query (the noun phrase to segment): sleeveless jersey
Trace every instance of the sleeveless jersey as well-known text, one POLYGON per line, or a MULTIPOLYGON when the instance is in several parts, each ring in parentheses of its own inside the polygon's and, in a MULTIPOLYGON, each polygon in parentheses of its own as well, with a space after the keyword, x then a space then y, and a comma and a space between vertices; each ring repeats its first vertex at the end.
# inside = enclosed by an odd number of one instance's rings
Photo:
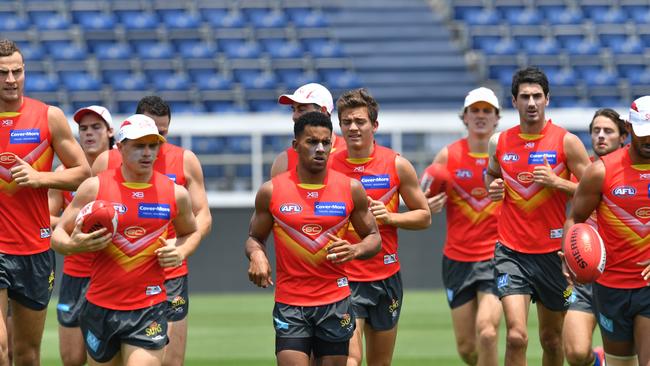
MULTIPOLYGON (((185 149, 169 143, 163 143, 160 148, 159 154, 154 164, 153 170, 165 175, 177 184, 185 187, 187 182, 184 172, 184 162, 183 158, 185 149)), ((188 274, 187 262, 185 259, 180 267, 172 267, 164 268, 166 279, 171 279, 183 276, 188 274)), ((120 167, 122 163, 122 159, 121 155, 117 149, 109 150, 108 169, 112 169, 120 167)), ((175 238, 176 234, 173 225, 170 224, 168 238, 175 238)))
POLYGON ((17 163, 16 156, 20 157, 38 171, 51 172, 53 158, 52 137, 50 133, 48 122, 48 105, 41 102, 27 97, 23 97, 23 103, 17 112, 0 112, 0 253, 16 255, 29 255, 47 251, 50 247, 51 230, 47 195, 48 189, 44 187, 36 189, 19 187, 12 177, 10 169, 17 163))
POLYGON ((120 168, 99 173, 99 190, 96 198, 113 202, 120 215, 116 234, 108 247, 98 252, 93 262, 90 285, 86 296, 87 300, 96 305, 113 310, 132 310, 146 308, 165 301, 166 297, 163 268, 159 265, 155 250, 161 247, 160 237, 167 238, 167 230, 177 213, 177 208, 175 198, 174 183, 162 174, 154 172, 148 184, 138 183, 125 183, 120 168))
POLYGON ((447 216, 447 239, 443 251, 444 255, 453 260, 468 262, 475 262, 488 260, 494 256, 494 249, 498 237, 497 224, 497 217, 500 212, 501 203, 490 200, 485 189, 484 176, 487 166, 488 154, 475 154, 471 153, 466 139, 462 139, 448 146, 448 155, 447 168, 452 178, 447 190, 448 199, 446 212, 447 216))
POLYGON ((605 167, 605 177, 602 188, 602 198, 597 210, 598 230, 605 245, 607 254, 605 271, 596 282, 602 285, 622 289, 631 289, 644 287, 648 284, 640 275, 643 268, 636 263, 650 258, 650 165, 632 165, 628 145, 601 158, 605 167))
POLYGON ((560 250, 564 223, 566 216, 566 206, 569 196, 564 193, 533 182, 533 171, 535 166, 544 165, 545 156, 554 173, 561 178, 566 179, 570 176, 563 147, 563 140, 567 131, 555 125, 549 120, 540 135, 527 135, 521 133, 520 126, 516 126, 501 133, 497 144, 496 155, 500 165, 505 187, 505 196, 498 222, 499 241, 508 248, 523 253, 546 253, 560 250))
MULTIPOLYGON (((287 155, 287 170, 295 170, 298 162, 298 155, 296 151, 291 147, 290 147, 285 150, 287 155)), ((340 151, 346 148, 346 144, 344 139, 342 136, 336 135, 336 139, 334 145, 331 150, 330 154, 334 154, 335 152, 340 151)), ((331 164, 331 160, 328 160, 328 166, 332 165, 331 164)))
POLYGON ((337 172, 329 170, 323 185, 303 185, 298 182, 297 172, 292 170, 278 175, 272 179, 273 191, 269 208, 274 220, 273 232, 276 255, 276 274, 275 302, 296 306, 318 306, 333 303, 350 295, 349 287, 344 265, 334 264, 326 259, 327 247, 331 242, 326 234, 330 233, 342 238, 349 224, 349 218, 354 206, 351 194, 350 179, 337 172))
MULTIPOLYGON (((83 278, 90 277, 92 264, 95 254, 94 252, 86 252, 82 253, 72 254, 64 257, 63 273, 70 276, 83 278)), ((71 202, 74 197, 75 192, 67 191, 61 191, 63 198, 63 208, 65 209, 71 202)))
MULTIPOLYGON (((391 149, 375 144, 373 152, 369 158, 363 159, 348 159, 348 151, 344 150, 336 153, 332 158, 332 169, 342 173, 361 182, 369 196, 374 200, 382 201, 389 212, 399 212, 399 178, 397 173, 395 161, 397 153, 391 149)), ((383 280, 398 272, 400 268, 398 252, 397 227, 377 222, 382 241, 382 247, 379 253, 369 260, 355 260, 348 262, 347 269, 350 280, 355 282, 383 280)), ((361 240, 354 230, 354 226, 350 225, 345 238, 351 243, 357 243, 361 240)))

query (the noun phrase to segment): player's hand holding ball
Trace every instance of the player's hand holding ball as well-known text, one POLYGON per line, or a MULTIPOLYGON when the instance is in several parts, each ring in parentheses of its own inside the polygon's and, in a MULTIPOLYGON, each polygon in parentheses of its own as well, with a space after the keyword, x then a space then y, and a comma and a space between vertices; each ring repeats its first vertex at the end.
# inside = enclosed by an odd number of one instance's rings
POLYGON ((574 281, 580 283, 590 283, 595 281, 604 271, 606 262, 606 254, 604 244, 598 232, 590 225, 583 223, 579 223, 570 227, 565 236, 563 247, 563 255, 569 274, 574 281))
POLYGON ((75 221, 75 227, 71 235, 71 239, 73 244, 72 249, 73 252, 89 252, 101 250, 111 243, 113 237, 117 229, 118 219, 118 214, 111 203, 106 201, 98 200, 90 202, 83 207, 78 214, 75 221))

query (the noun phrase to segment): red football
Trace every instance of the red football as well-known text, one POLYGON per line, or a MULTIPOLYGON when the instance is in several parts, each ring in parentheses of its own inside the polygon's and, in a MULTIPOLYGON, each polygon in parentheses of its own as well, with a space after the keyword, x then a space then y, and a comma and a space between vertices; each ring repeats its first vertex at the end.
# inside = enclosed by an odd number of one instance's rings
POLYGON ((431 163, 425 170, 421 180, 421 186, 424 192, 427 193, 427 196, 433 196, 446 191, 447 186, 451 179, 451 176, 445 165, 440 164, 436 163, 431 163))
POLYGON ((76 218, 76 222, 83 220, 81 231, 85 233, 89 233, 100 229, 104 227, 108 229, 106 230, 114 235, 117 229, 118 219, 118 213, 111 202, 100 200, 91 201, 82 208, 76 218))
POLYGON ((595 281, 603 272, 605 268, 606 258, 606 252, 602 239, 596 230, 590 225, 583 223, 579 223, 572 226, 567 232, 565 237, 563 251, 569 271, 571 271, 576 281, 580 283, 590 283, 595 281))

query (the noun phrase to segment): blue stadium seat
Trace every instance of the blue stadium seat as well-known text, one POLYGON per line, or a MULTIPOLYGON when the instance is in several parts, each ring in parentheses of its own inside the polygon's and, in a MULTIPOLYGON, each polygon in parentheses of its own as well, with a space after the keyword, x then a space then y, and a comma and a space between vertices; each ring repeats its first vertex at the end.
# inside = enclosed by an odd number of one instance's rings
POLYGON ((46 11, 37 11, 35 12, 30 12, 29 15, 32 20, 33 24, 40 30, 66 30, 70 28, 71 24, 69 20, 64 16, 56 12, 46 11))
POLYGON ((171 13, 165 13, 163 16, 163 20, 166 26, 170 29, 194 29, 199 28, 200 24, 200 19, 197 15, 184 12, 175 12, 171 13))
POLYGON ((138 91, 147 89, 147 79, 143 74, 137 73, 123 72, 125 73, 120 72, 116 73, 112 73, 108 78, 110 84, 114 90, 125 91, 138 91))
POLYGON ((215 44, 202 41, 190 40, 188 41, 181 41, 177 43, 177 48, 181 57, 186 58, 213 58, 217 52, 217 48, 215 44))
POLYGON ((517 25, 537 25, 542 24, 542 15, 538 11, 533 8, 526 8, 525 10, 511 11, 506 12, 506 18, 510 24, 517 25))
POLYGON ((70 91, 95 91, 100 90, 101 84, 99 80, 95 77, 84 72, 78 72, 74 73, 66 73, 62 74, 63 82, 64 86, 70 91))
POLYGON ((375 142, 380 145, 390 148, 392 147, 392 140, 391 136, 392 135, 379 133, 380 134, 375 134, 375 142))
POLYGON ((641 73, 635 74, 627 78, 627 80, 631 86, 636 86, 641 87, 643 91, 641 94, 646 95, 648 94, 647 90, 647 86, 650 85, 650 68, 646 67, 641 73))
POLYGON ((0 31, 25 31, 29 28, 29 24, 28 20, 23 17, 16 14, 3 14, 0 18, 0 31))
POLYGON ((304 42, 304 44, 308 50, 314 57, 321 58, 335 58, 344 56, 342 47, 339 43, 333 40, 322 40, 318 39, 316 40, 309 40, 304 42))
POLYGON ((325 74, 325 84, 329 87, 333 89, 350 89, 357 88, 361 86, 361 82, 358 75, 351 71, 346 71, 342 72, 330 72, 325 74))
POLYGON ((452 2, 454 19, 458 20, 462 20, 466 19, 469 13, 473 13, 481 11, 483 7, 480 3, 474 2, 468 3, 458 4, 458 2, 452 2))
POLYGON ((238 73, 237 78, 241 83, 245 89, 251 89, 255 90, 262 89, 271 89, 276 88, 277 80, 274 74, 266 72, 260 71, 251 70, 247 70, 238 73))
POLYGON ((577 80, 577 76, 575 72, 570 68, 564 68, 559 70, 546 68, 544 70, 547 75, 550 84, 554 86, 571 86, 576 85, 577 80))
POLYGON ((201 104, 196 104, 191 102, 175 101, 169 101, 170 106, 171 110, 175 113, 182 114, 200 114, 206 112, 206 108, 201 104))
POLYGON ((25 90, 28 92, 52 92, 57 91, 59 86, 59 82, 58 78, 54 75, 34 72, 29 72, 29 76, 25 78, 25 90))
POLYGON ((231 90, 233 87, 233 82, 231 78, 227 77, 222 74, 211 71, 212 72, 200 73, 196 74, 193 78, 199 90, 231 90))
POLYGON ((169 43, 157 42, 141 42, 136 45, 136 51, 138 55, 141 59, 169 59, 173 57, 174 51, 169 43))
POLYGON ((130 58, 132 53, 131 47, 125 43, 101 42, 95 44, 94 53, 97 59, 102 60, 122 60, 130 58))
POLYGON ((242 14, 238 11, 231 11, 224 9, 205 9, 201 11, 202 18, 214 28, 240 28, 245 26, 246 22, 242 14))
POLYGON ((614 71, 610 71, 601 69, 586 69, 582 72, 582 76, 585 82, 589 86, 615 86, 618 81, 618 75, 614 71))
POLYGON ((209 112, 220 113, 243 113, 248 111, 240 106, 236 105, 235 101, 204 101, 205 106, 209 112))
POLYGON ((229 41, 221 41, 220 44, 225 53, 229 58, 242 59, 256 59, 260 57, 261 53, 261 49, 260 45, 256 42, 252 41, 228 40, 229 41))
POLYGON ((294 135, 286 134, 288 135, 267 135, 263 136, 262 147, 264 152, 271 152, 278 153, 283 151, 290 146, 294 135))
POLYGON ((183 74, 176 74, 168 75, 163 73, 163 74, 154 75, 153 80, 155 88, 163 91, 167 90, 172 91, 187 91, 190 87, 190 81, 187 75, 183 74))
POLYGON ((591 17, 593 21, 597 24, 616 24, 625 23, 627 20, 627 15, 620 8, 612 7, 606 10, 598 9, 591 12, 591 17))
POLYGON ((596 40, 588 39, 584 39, 574 44, 572 41, 567 42, 565 49, 569 54, 578 55, 597 55, 600 51, 600 43, 596 40))
POLYGON ((320 80, 317 74, 313 72, 306 72, 300 69, 294 69, 282 70, 276 69, 275 72, 279 77, 281 82, 285 85, 287 89, 293 90, 305 84, 315 82, 319 82, 320 80))
POLYGON ((20 48, 24 58, 27 61, 40 61, 45 57, 46 53, 44 49, 41 45, 37 44, 28 44, 26 45, 21 45, 20 48))
POLYGON ((518 47, 516 43, 513 39, 509 38, 503 38, 495 43, 487 42, 487 41, 481 44, 481 48, 486 54, 491 55, 515 55, 518 51, 518 47))
POLYGON ((110 14, 100 13, 102 12, 89 11, 91 12, 84 12, 79 15, 78 22, 82 29, 87 30, 107 30, 114 29, 116 24, 117 20, 114 15, 110 14))
POLYGON ((206 179, 217 178, 224 178, 225 176, 225 170, 223 165, 205 164, 207 165, 202 165, 203 172, 204 176, 206 179))
POLYGON ((260 41, 267 53, 273 58, 301 58, 303 54, 303 50, 299 43, 294 41, 287 41, 283 39, 265 39, 260 41))
POLYGON ((531 42, 526 44, 525 48, 528 53, 532 55, 558 55, 560 48, 558 42, 554 38, 545 38, 541 40, 536 43, 531 42))
POLYGON ((73 44, 64 42, 62 43, 49 44, 49 53, 52 58, 56 60, 85 60, 87 57, 87 53, 85 48, 77 44, 73 44))
POLYGON ((482 8, 475 10, 468 10, 464 13, 463 18, 465 22, 469 25, 497 25, 500 20, 500 15, 495 11, 490 9, 482 8))
POLYGON ((568 25, 581 24, 584 20, 585 17, 581 10, 577 8, 565 8, 559 11, 556 9, 558 8, 550 7, 546 10, 542 10, 545 12, 545 17, 548 22, 553 25, 568 25))
POLYGON ((647 24, 650 17, 650 7, 646 5, 635 7, 628 7, 626 10, 628 14, 629 18, 633 19, 637 24, 647 24))
POLYGON ((612 52, 619 57, 625 54, 627 55, 642 54, 644 53, 644 47, 638 37, 628 37, 622 42, 612 42, 609 46, 612 52))
POLYGON ((123 12, 118 12, 118 14, 120 21, 124 26, 128 30, 149 30, 153 31, 157 28, 160 21, 155 13, 148 12, 134 11, 121 11, 123 12))
POLYGON ((297 27, 302 28, 315 28, 326 27, 328 23, 325 16, 319 11, 310 9, 300 8, 298 9, 286 9, 285 11, 288 15, 293 24, 297 27))
POLYGON ((262 113, 274 112, 279 111, 286 111, 286 108, 280 105, 278 105, 277 100, 273 99, 262 100, 262 99, 249 99, 249 107, 251 112, 262 113))
POLYGON ((245 11, 247 16, 250 20, 252 25, 257 28, 282 28, 288 25, 287 19, 284 12, 275 10, 259 9, 249 9, 245 11))
POLYGON ((226 152, 226 137, 220 136, 192 136, 191 141, 191 149, 194 153, 199 154, 222 154, 226 152))
POLYGON ((238 154, 250 154, 251 150, 251 136, 245 135, 234 135, 226 137, 225 142, 226 142, 225 153, 238 154))
POLYGON ((586 16, 593 19, 597 13, 603 13, 609 11, 610 7, 610 5, 605 3, 606 2, 599 2, 595 3, 590 3, 580 4, 580 6, 582 10, 586 16))

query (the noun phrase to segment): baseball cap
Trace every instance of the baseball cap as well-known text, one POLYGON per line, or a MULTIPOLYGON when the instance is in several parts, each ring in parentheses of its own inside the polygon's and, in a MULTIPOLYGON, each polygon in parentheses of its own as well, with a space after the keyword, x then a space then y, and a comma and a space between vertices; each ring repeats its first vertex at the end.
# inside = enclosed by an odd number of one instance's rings
POLYGON ((158 133, 158 130, 154 120, 147 116, 142 114, 134 114, 127 118, 120 126, 116 140, 121 143, 125 139, 130 139, 132 140, 151 135, 156 135, 161 142, 165 142, 166 140, 163 136, 158 133))
POLYGON ((73 120, 79 124, 83 117, 89 113, 93 113, 96 114, 104 120, 110 128, 112 125, 112 118, 110 112, 104 107, 96 105, 91 105, 86 107, 81 108, 76 111, 73 116, 73 120))
POLYGON ((644 96, 635 100, 631 105, 629 112, 629 117, 628 122, 630 122, 632 126, 633 131, 636 136, 642 137, 650 135, 650 96, 644 96))
POLYGON ((327 112, 331 114, 334 108, 333 97, 327 88, 317 83, 309 83, 300 87, 292 94, 284 94, 279 97, 278 102, 279 104, 290 105, 294 103, 307 104, 315 104, 326 108, 327 112))
POLYGON ((492 90, 484 87, 480 87, 470 91, 465 98, 464 107, 468 107, 475 103, 483 101, 488 103, 497 109, 500 109, 498 99, 492 90))

